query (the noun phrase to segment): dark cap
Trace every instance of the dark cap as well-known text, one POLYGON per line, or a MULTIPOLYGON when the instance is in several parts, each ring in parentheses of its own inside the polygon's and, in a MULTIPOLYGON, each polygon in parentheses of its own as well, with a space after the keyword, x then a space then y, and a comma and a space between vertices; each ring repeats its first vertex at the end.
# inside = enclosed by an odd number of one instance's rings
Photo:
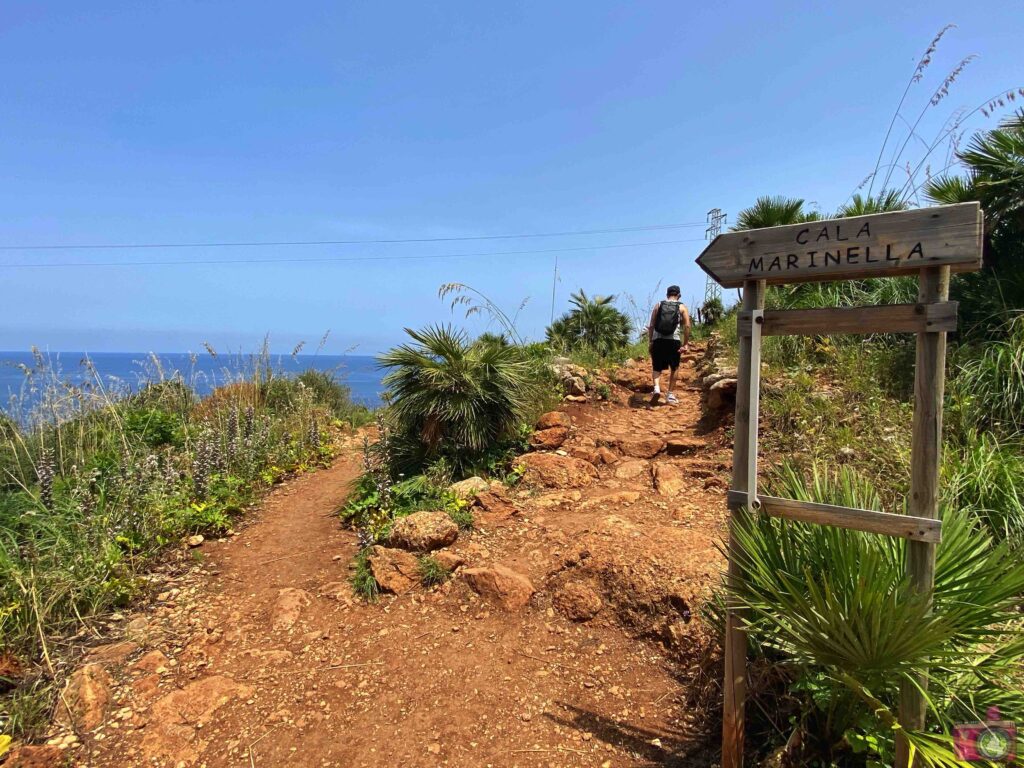
POLYGON ((681 291, 679 285, 670 285, 667 290, 666 296, 670 296, 674 295, 677 296, 681 296, 681 291))

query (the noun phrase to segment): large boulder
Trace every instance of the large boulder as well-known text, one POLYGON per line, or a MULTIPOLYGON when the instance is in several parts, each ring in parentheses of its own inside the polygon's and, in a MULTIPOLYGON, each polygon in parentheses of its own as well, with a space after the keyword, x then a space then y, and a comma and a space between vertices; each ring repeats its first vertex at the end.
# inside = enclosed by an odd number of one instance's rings
POLYGON ((524 478, 528 483, 553 488, 578 488, 590 485, 598 474, 594 465, 579 458, 548 453, 534 453, 519 457, 514 465, 523 472, 524 478))
POLYGON ((559 411, 552 411, 544 414, 539 418, 535 426, 536 430, 544 430, 556 427, 562 427, 568 429, 572 424, 571 418, 567 413, 559 411))
POLYGON ((416 556, 404 550, 388 548, 375 544, 369 551, 367 558, 367 563, 374 578, 382 590, 398 594, 406 593, 416 587, 419 583, 419 565, 416 556))
POLYGON ((423 552, 442 548, 451 545, 457 539, 459 530, 457 525, 445 511, 420 511, 399 519, 394 525, 388 540, 390 546, 412 551, 423 552))
POLYGON ((460 499, 469 499, 481 492, 489 489, 489 482, 478 476, 474 476, 454 483, 449 486, 449 490, 460 499))
POLYGON ((65 706, 58 707, 58 720, 73 725, 77 731, 91 731, 103 723, 112 703, 112 687, 113 681, 103 665, 99 663, 89 663, 75 671, 68 680, 61 697, 62 702, 65 706))
POLYGON ((562 446, 568 437, 569 432, 566 427, 557 426, 536 431, 532 434, 529 442, 531 450, 554 450, 562 446))
POLYGON ((649 459, 659 454, 665 447, 665 443, 660 438, 654 437, 648 437, 632 440, 620 440, 618 444, 619 449, 624 455, 635 458, 649 459))
POLYGON ((463 569, 462 573, 467 583, 473 591, 507 611, 515 611, 526 605, 535 591, 534 587, 527 577, 501 565, 491 567, 463 569))
POLYGON ((651 370, 631 360, 615 371, 612 375, 612 381, 617 384, 633 391, 646 393, 653 391, 653 380, 651 370))
POLYGON ((475 504, 485 512, 503 518, 514 516, 518 511, 515 505, 509 498, 503 486, 495 484, 489 490, 479 493, 475 498, 475 504))
POLYGON ((707 391, 706 403, 708 410, 714 413, 722 413, 732 410, 735 406, 735 402, 737 386, 737 380, 732 378, 726 378, 715 382, 707 391))

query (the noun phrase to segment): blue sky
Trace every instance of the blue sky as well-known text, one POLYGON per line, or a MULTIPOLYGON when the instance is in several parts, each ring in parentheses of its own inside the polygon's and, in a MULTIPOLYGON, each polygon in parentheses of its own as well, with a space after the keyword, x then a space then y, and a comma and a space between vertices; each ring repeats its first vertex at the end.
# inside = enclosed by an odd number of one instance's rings
MULTIPOLYGON (((761 194, 801 195, 827 212, 840 205, 872 168, 893 110, 921 52, 942 25, 952 24, 922 82, 912 87, 905 112, 911 121, 959 59, 977 53, 941 105, 927 113, 919 131, 928 140, 956 107, 972 108, 1002 89, 1024 85, 1019 36, 1024 26, 1024 4, 1009 2, 710 3, 644 2, 267 3, 253 2, 7 2, 0 14, 0 208, 0 245, 403 239, 585 230, 700 222, 712 206, 734 215, 761 194)), ((402 339, 402 327, 463 320, 436 297, 441 282, 464 281, 512 311, 529 298, 518 319, 524 335, 539 336, 550 316, 554 253, 455 258, 180 266, 11 267, 5 265, 242 259, 422 256, 572 248, 677 240, 681 243, 561 252, 555 306, 562 311, 572 290, 628 295, 643 305, 659 283, 681 282, 685 296, 703 296, 704 276, 692 263, 703 246, 703 225, 676 229, 536 239, 402 244, 128 250, 0 251, 0 277, 4 284, 0 349, 195 351, 207 339, 220 348, 253 349, 266 332, 279 351, 331 329, 328 351, 374 353, 402 339)), ((981 129, 995 122, 979 115, 969 125, 981 129)), ((921 156, 912 140, 907 158, 921 156)))

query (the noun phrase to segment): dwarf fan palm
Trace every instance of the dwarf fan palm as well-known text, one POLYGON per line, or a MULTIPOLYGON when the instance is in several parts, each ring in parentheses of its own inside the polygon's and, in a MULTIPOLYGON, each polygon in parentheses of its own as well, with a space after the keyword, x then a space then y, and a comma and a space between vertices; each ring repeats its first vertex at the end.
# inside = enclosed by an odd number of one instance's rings
POLYGON ((571 310, 553 322, 546 331, 547 342, 567 350, 589 348, 604 356, 629 344, 632 325, 630 319, 613 305, 615 295, 589 297, 582 289, 570 297, 571 310))
MULTIPOLYGON (((963 718, 977 718, 989 705, 999 706, 1007 717, 1024 715, 1024 697, 1015 678, 1024 655, 1018 601, 1024 589, 1024 564, 1013 558, 1007 542, 995 542, 966 511, 950 510, 945 513, 931 599, 912 590, 906 576, 906 548, 903 540, 763 517, 739 518, 733 528, 743 578, 737 581, 732 598, 746 610, 750 636, 763 651, 796 671, 802 690, 819 690, 813 701, 831 711, 821 719, 828 733, 813 734, 831 752, 866 734, 879 757, 887 757, 900 726, 896 715, 900 681, 930 674, 929 711, 937 730, 907 735, 926 763, 934 765, 954 763, 949 734, 952 723, 963 718)), ((815 479, 798 494, 825 503, 847 503, 854 499, 877 509, 879 497, 865 480, 814 470, 815 479)), ((784 483, 791 490, 795 481, 791 475, 784 483)))
POLYGON ((529 413, 533 400, 534 379, 531 367, 516 347, 490 343, 474 344, 465 333, 448 327, 435 326, 419 330, 405 329, 414 343, 400 345, 379 357, 380 367, 391 369, 383 379, 389 402, 389 418, 399 439, 399 464, 409 468, 433 457, 447 456, 460 468, 468 466, 474 459, 510 436, 529 413))
POLYGON ((804 200, 799 198, 789 198, 779 195, 777 196, 764 196, 757 198, 754 205, 741 211, 737 218, 737 223, 732 229, 736 231, 778 226, 818 220, 822 217, 816 212, 804 210, 804 200))

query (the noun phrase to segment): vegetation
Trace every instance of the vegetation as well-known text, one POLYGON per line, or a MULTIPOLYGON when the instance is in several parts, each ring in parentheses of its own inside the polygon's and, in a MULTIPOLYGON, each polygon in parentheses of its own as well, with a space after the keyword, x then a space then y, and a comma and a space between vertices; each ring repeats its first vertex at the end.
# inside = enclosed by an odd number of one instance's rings
MULTIPOLYGON (((1019 678, 1024 651, 1018 637, 1022 627, 1018 606, 1024 587, 1024 563, 1014 557, 1010 545, 978 531, 970 511, 951 508, 944 510, 943 539, 938 550, 933 601, 910 587, 906 573, 906 549, 902 540, 758 516, 735 528, 745 578, 735 596, 749 613, 748 629, 764 664, 780 666, 788 679, 790 694, 800 701, 794 727, 801 737, 803 755, 789 755, 794 760, 818 757, 832 763, 859 756, 891 765, 898 724, 899 685, 929 671, 929 704, 932 731, 907 734, 927 764, 945 764, 954 759, 950 733, 954 723, 981 720, 988 707, 996 705, 1007 719, 1024 717, 1024 699, 1019 678)), ((808 482, 795 473, 780 484, 796 498, 880 510, 880 495, 868 481, 847 468, 833 474, 815 467, 808 482)))
MULTIPOLYGON (((963 173, 917 180, 932 151, 953 137, 970 113, 956 113, 934 140, 911 141, 921 121, 905 120, 902 101, 893 120, 911 125, 906 141, 896 140, 895 163, 915 144, 927 147, 923 157, 909 164, 908 179, 900 184, 881 158, 865 194, 857 190, 835 214, 840 217, 906 209, 924 198, 941 203, 981 200, 986 217, 983 271, 954 277, 950 294, 960 302, 961 332, 950 336, 942 481, 943 538, 939 547, 933 603, 912 591, 906 579, 906 543, 880 536, 761 518, 745 522, 736 530, 744 578, 733 597, 746 607, 756 663, 764 716, 771 724, 783 765, 891 766, 899 721, 899 684, 928 671, 928 731, 908 735, 925 765, 957 765, 950 734, 953 723, 983 720, 988 706, 997 706, 1005 719, 1024 718, 1024 623, 1019 608, 1024 597, 1024 414, 1024 112, 974 136, 962 151, 953 140, 949 165, 959 165, 963 173)), ((763 432, 767 456, 779 458, 766 477, 766 490, 781 496, 870 509, 902 512, 908 492, 914 338, 877 335, 864 337, 777 337, 764 339, 763 432)), ((784 286, 767 291, 767 307, 799 308, 916 302, 917 286, 913 277, 784 286)), ((818 218, 798 198, 764 197, 738 216, 738 228, 782 225, 818 218)), ((723 342, 735 345, 733 309, 718 326, 723 342)), ((938 104, 969 58, 949 75, 924 110, 938 104)), ((918 81, 943 30, 926 53, 910 85, 918 81)))
POLYGON ((632 320, 613 305, 615 295, 588 297, 582 289, 570 297, 571 310, 550 324, 546 332, 547 342, 554 348, 561 351, 584 349, 592 350, 603 357, 629 345, 632 328, 632 320))
POLYGON ((420 579, 423 586, 428 588, 434 586, 444 583, 451 576, 451 572, 434 557, 430 555, 424 555, 418 558, 418 567, 420 579))
POLYGON ((519 347, 485 342, 472 343, 464 332, 447 327, 432 327, 417 331, 406 329, 414 343, 399 346, 379 357, 381 366, 390 370, 384 378, 389 400, 387 429, 390 433, 391 464, 400 475, 420 472, 426 465, 443 459, 459 474, 488 463, 500 451, 522 437, 520 429, 535 412, 537 385, 536 367, 519 347))
MULTIPOLYGON (((518 479, 512 460, 524 451, 538 415, 557 406, 564 393, 555 368, 555 357, 568 354, 573 363, 589 370, 615 365, 633 354, 646 354, 645 345, 630 345, 631 320, 613 305, 614 296, 588 296, 582 289, 571 296, 570 310, 547 329, 548 343, 526 343, 518 331, 514 319, 483 294, 466 285, 453 283, 442 285, 438 294, 469 317, 486 316, 499 328, 472 339, 466 332, 447 326, 405 331, 412 340, 379 356, 380 366, 388 371, 384 378, 387 407, 377 414, 378 440, 364 445, 364 472, 340 515, 344 521, 358 530, 362 549, 356 561, 353 584, 357 592, 372 600, 377 590, 366 562, 366 548, 387 538, 396 520, 419 510, 444 510, 463 530, 473 527, 471 505, 450 490, 451 483, 476 475, 513 483, 518 479)), ((610 387, 594 383, 588 374, 586 383, 598 398, 610 397, 610 387)), ((430 563, 422 564, 425 584, 438 577, 430 563)))
POLYGON ((327 464, 333 455, 332 432, 360 420, 366 411, 350 403, 347 390, 326 373, 306 372, 295 380, 274 375, 266 355, 254 360, 247 376, 239 376, 201 401, 179 375, 150 383, 134 394, 111 393, 97 373, 83 386, 63 381, 40 354, 33 368, 26 371, 27 385, 36 397, 34 409, 6 417, 0 426, 0 649, 22 659, 21 668, 39 671, 0 681, 0 731, 31 736, 49 711, 53 676, 52 639, 77 630, 95 616, 122 607, 143 590, 143 572, 167 549, 193 534, 222 535, 263 490, 287 475, 327 464))

